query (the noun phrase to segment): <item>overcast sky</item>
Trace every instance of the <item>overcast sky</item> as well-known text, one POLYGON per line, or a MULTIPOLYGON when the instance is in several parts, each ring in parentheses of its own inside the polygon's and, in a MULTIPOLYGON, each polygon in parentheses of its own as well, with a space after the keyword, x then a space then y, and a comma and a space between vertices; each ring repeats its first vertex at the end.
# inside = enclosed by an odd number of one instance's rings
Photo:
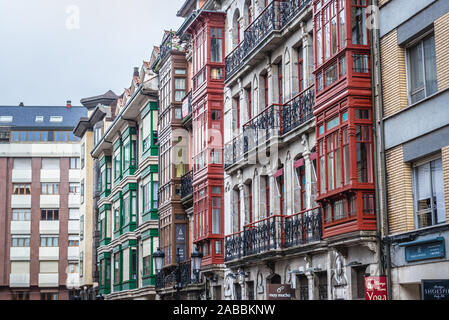
POLYGON ((141 67, 143 60, 149 60, 153 46, 160 44, 164 28, 176 30, 184 20, 175 16, 185 0, 0 0, 0 105, 18 105, 21 101, 26 105, 65 105, 66 100, 71 100, 73 105, 80 105, 81 98, 102 94, 111 89, 119 96, 130 84, 134 67, 141 67))

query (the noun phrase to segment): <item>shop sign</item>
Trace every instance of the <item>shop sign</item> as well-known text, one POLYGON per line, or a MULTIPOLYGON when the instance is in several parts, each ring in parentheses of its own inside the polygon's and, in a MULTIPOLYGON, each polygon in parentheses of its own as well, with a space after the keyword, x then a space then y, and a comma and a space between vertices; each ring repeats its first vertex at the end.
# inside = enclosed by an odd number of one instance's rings
POLYGON ((290 284, 268 284, 267 287, 267 300, 291 300, 293 296, 293 292, 290 284))
POLYGON ((376 277, 374 276, 368 276, 370 277, 365 277, 365 300, 386 300, 388 299, 387 292, 387 281, 385 276, 376 277))
POLYGON ((421 296, 422 300, 449 300, 449 280, 421 280, 421 296))
POLYGON ((405 258, 407 262, 411 262, 416 261, 423 260, 427 259, 440 258, 445 256, 445 252, 444 239, 442 238, 437 238, 437 239, 419 244, 407 246, 405 246, 405 258))

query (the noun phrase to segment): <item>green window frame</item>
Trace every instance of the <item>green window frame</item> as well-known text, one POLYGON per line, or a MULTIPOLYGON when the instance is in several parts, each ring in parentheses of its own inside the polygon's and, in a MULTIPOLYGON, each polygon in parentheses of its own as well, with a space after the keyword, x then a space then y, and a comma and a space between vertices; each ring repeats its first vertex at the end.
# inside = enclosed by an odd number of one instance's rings
POLYGON ((130 126, 123 134, 121 138, 122 142, 122 178, 129 175, 133 175, 137 169, 137 141, 136 128, 130 126))
POLYGON ((150 220, 158 220, 157 210, 158 212, 158 192, 159 188, 158 173, 158 167, 155 165, 151 165, 143 171, 141 176, 142 178, 141 195, 142 193, 142 208, 141 212, 143 222, 150 220))
POLYGON ((114 156, 113 160, 114 162, 114 182, 117 183, 122 177, 122 149, 121 147, 122 143, 121 139, 118 139, 114 144, 114 156))
POLYGON ((142 147, 142 160, 149 156, 158 156, 158 130, 157 126, 158 116, 158 106, 156 102, 152 101, 141 111, 141 125, 142 147))
POLYGON ((135 230, 137 225, 137 183, 129 183, 123 188, 122 193, 122 213, 123 217, 121 234, 122 233, 130 232, 135 230))
POLYGON ((109 196, 111 189, 112 172, 112 168, 111 157, 109 156, 104 156, 100 161, 100 198, 103 198, 109 196))

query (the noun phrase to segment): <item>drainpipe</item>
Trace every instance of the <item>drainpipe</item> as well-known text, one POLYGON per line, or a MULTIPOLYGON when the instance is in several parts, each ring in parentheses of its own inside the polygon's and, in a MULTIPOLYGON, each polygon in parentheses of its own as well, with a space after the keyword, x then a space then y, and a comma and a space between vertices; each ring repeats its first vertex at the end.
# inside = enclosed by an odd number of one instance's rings
MULTIPOLYGON (((379 264, 382 275, 386 272, 387 280, 388 300, 392 299, 391 261, 390 243, 388 240, 389 231, 388 206, 388 198, 386 174, 385 140, 384 129, 383 96, 381 72, 382 62, 380 51, 380 29, 375 29, 372 33, 374 48, 374 54, 377 58, 378 68, 374 69, 375 65, 375 61, 372 56, 372 70, 376 70, 375 79, 375 83, 378 87, 377 106, 376 111, 373 116, 380 140, 380 146, 375 142, 375 162, 380 166, 380 170, 375 170, 375 177, 377 182, 382 181, 383 190, 380 188, 378 182, 376 188, 377 193, 376 198, 376 202, 377 208, 381 208, 382 217, 376 214, 377 231, 379 239, 378 245, 379 253, 379 264), (381 258, 385 258, 386 265, 386 270, 381 258), (382 203, 377 195, 382 194, 382 203), (384 251, 382 244, 386 245, 384 251)), ((378 8, 378 0, 373 0, 373 5, 378 8)), ((373 91, 373 101, 375 101, 375 94, 373 91)))

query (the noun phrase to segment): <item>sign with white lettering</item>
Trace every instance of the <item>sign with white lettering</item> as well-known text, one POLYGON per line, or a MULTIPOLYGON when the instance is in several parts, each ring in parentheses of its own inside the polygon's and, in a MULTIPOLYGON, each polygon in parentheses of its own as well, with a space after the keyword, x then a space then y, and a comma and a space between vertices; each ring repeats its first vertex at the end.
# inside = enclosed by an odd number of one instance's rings
POLYGON ((422 300, 449 300, 449 279, 442 280, 421 280, 421 296, 422 300))
POLYGON ((267 287, 267 300, 291 300, 294 295, 290 284, 268 284, 267 287))
POLYGON ((445 256, 445 251, 444 240, 436 240, 434 241, 420 244, 416 245, 406 246, 405 251, 405 257, 407 262, 411 262, 416 261, 423 260, 427 259, 440 258, 445 256))
POLYGON ((368 276, 370 277, 365 277, 365 300, 387 300, 387 280, 385 276, 376 277, 374 276, 368 276))

